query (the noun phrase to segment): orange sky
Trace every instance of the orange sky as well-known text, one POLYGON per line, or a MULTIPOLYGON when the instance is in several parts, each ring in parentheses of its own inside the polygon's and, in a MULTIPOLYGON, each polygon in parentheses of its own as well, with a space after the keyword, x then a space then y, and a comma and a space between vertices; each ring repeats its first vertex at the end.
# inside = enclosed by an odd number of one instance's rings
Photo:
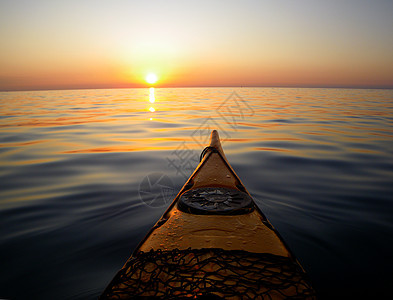
POLYGON ((313 1, 309 0, 245 1, 144 1, 112 0, 104 4, 94 1, 5 0, 0 2, 0 90, 88 88, 131 87, 146 87, 145 76, 150 72, 156 73, 160 79, 155 86, 306 86, 393 87, 393 2, 380 0, 313 1))

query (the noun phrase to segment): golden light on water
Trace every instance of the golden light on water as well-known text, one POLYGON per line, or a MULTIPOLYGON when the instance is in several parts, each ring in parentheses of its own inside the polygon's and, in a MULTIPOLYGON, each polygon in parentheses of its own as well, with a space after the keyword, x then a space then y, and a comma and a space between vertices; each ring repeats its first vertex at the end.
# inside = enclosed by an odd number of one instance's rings
MULTIPOLYGON (((149 101, 150 103, 154 103, 155 101, 155 89, 154 87, 150 87, 149 90, 149 101)), ((155 108, 151 106, 149 109, 150 112, 155 112, 155 108)))
POLYGON ((157 75, 153 73, 149 73, 149 75, 148 73, 145 79, 147 83, 152 84, 156 83, 158 79, 157 75))
POLYGON ((150 103, 154 103, 155 101, 155 93, 154 95, 155 90, 154 87, 151 87, 149 90, 149 99, 150 103))

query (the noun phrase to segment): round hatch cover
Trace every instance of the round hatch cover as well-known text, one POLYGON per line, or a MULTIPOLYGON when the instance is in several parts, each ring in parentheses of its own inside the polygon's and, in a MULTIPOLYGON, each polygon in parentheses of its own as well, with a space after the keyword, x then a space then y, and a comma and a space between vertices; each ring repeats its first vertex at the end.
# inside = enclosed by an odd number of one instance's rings
POLYGON ((195 214, 226 214, 231 215, 248 213, 253 210, 253 202, 251 198, 248 194, 235 189, 232 189, 220 187, 208 187, 204 188, 198 188, 190 190, 182 194, 178 202, 178 208, 182 211, 195 214))

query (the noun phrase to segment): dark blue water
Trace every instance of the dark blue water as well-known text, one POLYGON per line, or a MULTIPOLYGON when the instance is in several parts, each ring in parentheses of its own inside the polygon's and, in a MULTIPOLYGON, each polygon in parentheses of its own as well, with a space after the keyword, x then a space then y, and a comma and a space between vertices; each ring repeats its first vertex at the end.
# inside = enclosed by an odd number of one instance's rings
POLYGON ((328 299, 363 297, 369 295, 371 299, 390 298, 393 273, 393 90, 246 88, 194 89, 146 89, 4 92, 0 94, 0 298, 17 299, 94 299, 99 295, 139 242, 166 209, 167 202, 146 205, 138 193, 144 178, 154 173, 165 174, 170 178, 175 192, 179 190, 194 167, 212 128, 219 130, 228 159, 257 203, 284 238, 310 276, 321 298, 328 299))

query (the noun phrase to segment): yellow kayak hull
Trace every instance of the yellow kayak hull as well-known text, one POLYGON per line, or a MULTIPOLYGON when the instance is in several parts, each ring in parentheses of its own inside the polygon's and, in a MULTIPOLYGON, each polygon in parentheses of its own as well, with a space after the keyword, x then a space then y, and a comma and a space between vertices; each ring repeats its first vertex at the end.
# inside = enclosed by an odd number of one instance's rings
POLYGON ((315 299, 315 294, 304 271, 280 236, 254 202, 242 183, 226 159, 219 139, 218 132, 214 130, 211 135, 211 142, 202 154, 202 160, 161 218, 141 242, 130 258, 101 295, 101 299, 139 299, 143 298, 182 299, 285 299, 291 298, 302 299, 315 299))

